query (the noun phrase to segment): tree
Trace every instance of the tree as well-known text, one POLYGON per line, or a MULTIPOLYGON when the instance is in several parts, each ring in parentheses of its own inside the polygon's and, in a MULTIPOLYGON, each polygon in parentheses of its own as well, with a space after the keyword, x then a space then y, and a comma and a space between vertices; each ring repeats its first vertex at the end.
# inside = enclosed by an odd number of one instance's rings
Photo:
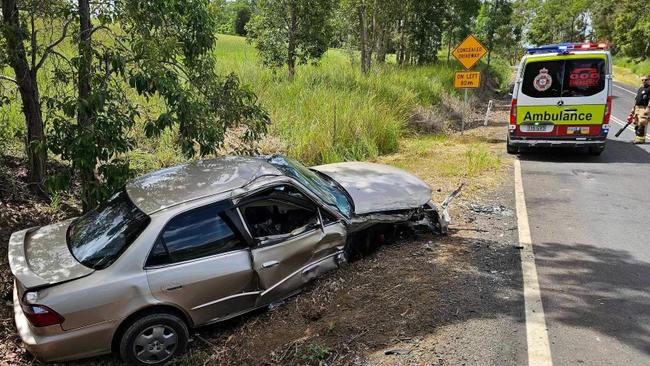
POLYGON ((643 59, 650 57, 650 5, 646 2, 638 0, 625 0, 620 5, 621 7, 615 18, 613 39, 615 44, 624 56, 643 59))
POLYGON ((55 48, 66 38, 68 31, 68 27, 71 21, 68 4, 64 1, 48 0, 23 1, 19 3, 15 0, 2 0, 2 34, 5 41, 3 48, 0 52, 6 54, 6 61, 13 70, 15 78, 4 75, 0 79, 16 84, 20 94, 26 125, 25 150, 28 161, 28 182, 31 190, 44 196, 43 185, 45 179, 47 158, 45 127, 41 107, 41 95, 37 79, 39 73, 49 56, 55 53, 55 48), (37 18, 44 21, 45 44, 40 44, 35 25, 37 18), (21 15, 25 9, 30 9, 27 25, 21 15))
POLYGON ((620 2, 615 2, 608 0, 596 0, 591 3, 589 14, 591 19, 591 24, 593 28, 595 40, 600 41, 611 41, 614 39, 615 31, 615 21, 620 8, 620 2))
POLYGON ((238 2, 235 6, 235 12, 233 22, 233 27, 234 33, 241 36, 247 36, 246 26, 250 20, 251 16, 251 10, 250 5, 244 2, 238 2))
POLYGON ((521 13, 517 16, 528 20, 526 39, 528 43, 535 45, 547 44, 563 42, 581 42, 588 38, 589 20, 588 4, 587 0, 547 0, 542 2, 530 0, 524 0, 519 7, 521 13))
POLYGON ((507 0, 495 0, 483 2, 477 20, 477 27, 480 35, 488 49, 487 62, 487 66, 490 67, 492 52, 501 47, 512 48, 514 44, 518 43, 517 36, 521 34, 520 30, 513 26, 512 19, 512 4, 507 0))
POLYGON ((424 2, 415 0, 410 3, 409 10, 411 15, 409 20, 406 24, 406 29, 408 36, 408 47, 413 63, 420 64, 424 64, 437 61, 438 57, 438 52, 442 45, 442 37, 445 22, 448 16, 446 0, 432 0, 424 2))
POLYGON ((448 15, 444 26, 445 32, 444 37, 447 43, 447 60, 449 61, 451 57, 451 53, 453 45, 470 34, 476 22, 476 18, 481 7, 481 3, 480 0, 450 0, 447 5, 448 15))
MULTIPOLYGON (((51 74, 56 87, 53 93, 43 97, 53 124, 47 148, 70 163, 70 170, 50 178, 50 188, 59 189, 68 186, 71 176, 77 176, 81 183, 81 197, 84 210, 88 210, 120 188, 131 175, 127 153, 137 144, 130 132, 138 119, 144 123, 146 136, 153 137, 174 126, 178 126, 177 143, 188 158, 216 153, 222 145, 225 133, 231 128, 238 127, 244 130, 243 139, 249 142, 259 138, 266 130, 268 115, 258 104, 254 93, 241 85, 234 73, 224 77, 217 74, 212 51, 215 43, 216 21, 208 0, 177 0, 155 1, 130 0, 101 2, 79 0, 75 6, 65 0, 60 3, 70 5, 78 28, 77 36, 67 40, 78 46, 71 56, 52 48, 52 52, 65 61, 52 67, 51 74), (157 100, 157 105, 147 104, 153 99, 157 100)), ((17 15, 30 18, 35 9, 27 7, 17 15)))
POLYGON ((256 11, 247 27, 249 40, 254 43, 259 52, 264 64, 271 67, 278 67, 287 66, 289 79, 293 80, 296 65, 319 60, 326 51, 333 37, 333 31, 331 23, 333 9, 335 4, 334 0, 311 1, 307 0, 259 0, 256 5, 256 11))

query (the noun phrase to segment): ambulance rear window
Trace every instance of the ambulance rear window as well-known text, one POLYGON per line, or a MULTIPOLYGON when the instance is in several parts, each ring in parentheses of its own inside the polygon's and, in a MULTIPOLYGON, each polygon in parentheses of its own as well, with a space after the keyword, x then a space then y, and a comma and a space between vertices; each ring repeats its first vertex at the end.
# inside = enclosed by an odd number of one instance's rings
POLYGON ((605 86, 605 59, 579 59, 530 62, 525 67, 522 83, 522 92, 526 95, 535 98, 584 97, 594 95, 602 91, 605 86))
POLYGON ((605 61, 602 59, 575 59, 565 61, 565 70, 562 97, 582 97, 594 95, 602 91, 605 86, 605 61))

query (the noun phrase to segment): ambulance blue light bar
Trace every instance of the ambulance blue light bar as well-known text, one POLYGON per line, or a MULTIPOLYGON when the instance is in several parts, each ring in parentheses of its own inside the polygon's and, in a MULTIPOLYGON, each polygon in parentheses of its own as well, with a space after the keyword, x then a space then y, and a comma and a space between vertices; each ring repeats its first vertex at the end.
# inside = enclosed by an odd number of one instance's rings
POLYGON ((578 51, 605 50, 609 49, 609 45, 606 43, 595 43, 587 42, 585 43, 564 43, 548 45, 544 45, 539 47, 528 48, 526 52, 530 54, 539 53, 558 53, 563 54, 578 51))

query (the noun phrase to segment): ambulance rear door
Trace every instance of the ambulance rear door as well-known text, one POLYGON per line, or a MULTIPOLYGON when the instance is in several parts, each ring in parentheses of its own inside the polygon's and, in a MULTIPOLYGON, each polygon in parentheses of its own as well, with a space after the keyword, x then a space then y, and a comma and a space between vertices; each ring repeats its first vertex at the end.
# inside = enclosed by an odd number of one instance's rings
POLYGON ((607 52, 598 53, 580 53, 565 55, 537 55, 526 58, 521 66, 516 108, 517 125, 515 135, 532 139, 539 138, 585 139, 589 137, 596 137, 606 133, 607 126, 603 127, 607 105, 611 102, 611 67, 607 52))

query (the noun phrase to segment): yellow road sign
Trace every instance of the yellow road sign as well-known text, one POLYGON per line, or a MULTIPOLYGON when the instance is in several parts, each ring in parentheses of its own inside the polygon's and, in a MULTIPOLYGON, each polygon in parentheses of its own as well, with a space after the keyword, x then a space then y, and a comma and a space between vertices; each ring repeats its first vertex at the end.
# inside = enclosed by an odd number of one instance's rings
POLYGON ((481 73, 478 71, 461 71, 455 72, 454 83, 455 88, 459 89, 480 88, 481 73))
POLYGON ((468 70, 472 68, 488 51, 486 47, 484 47, 476 37, 472 35, 470 35, 464 40, 453 50, 452 55, 468 70))

